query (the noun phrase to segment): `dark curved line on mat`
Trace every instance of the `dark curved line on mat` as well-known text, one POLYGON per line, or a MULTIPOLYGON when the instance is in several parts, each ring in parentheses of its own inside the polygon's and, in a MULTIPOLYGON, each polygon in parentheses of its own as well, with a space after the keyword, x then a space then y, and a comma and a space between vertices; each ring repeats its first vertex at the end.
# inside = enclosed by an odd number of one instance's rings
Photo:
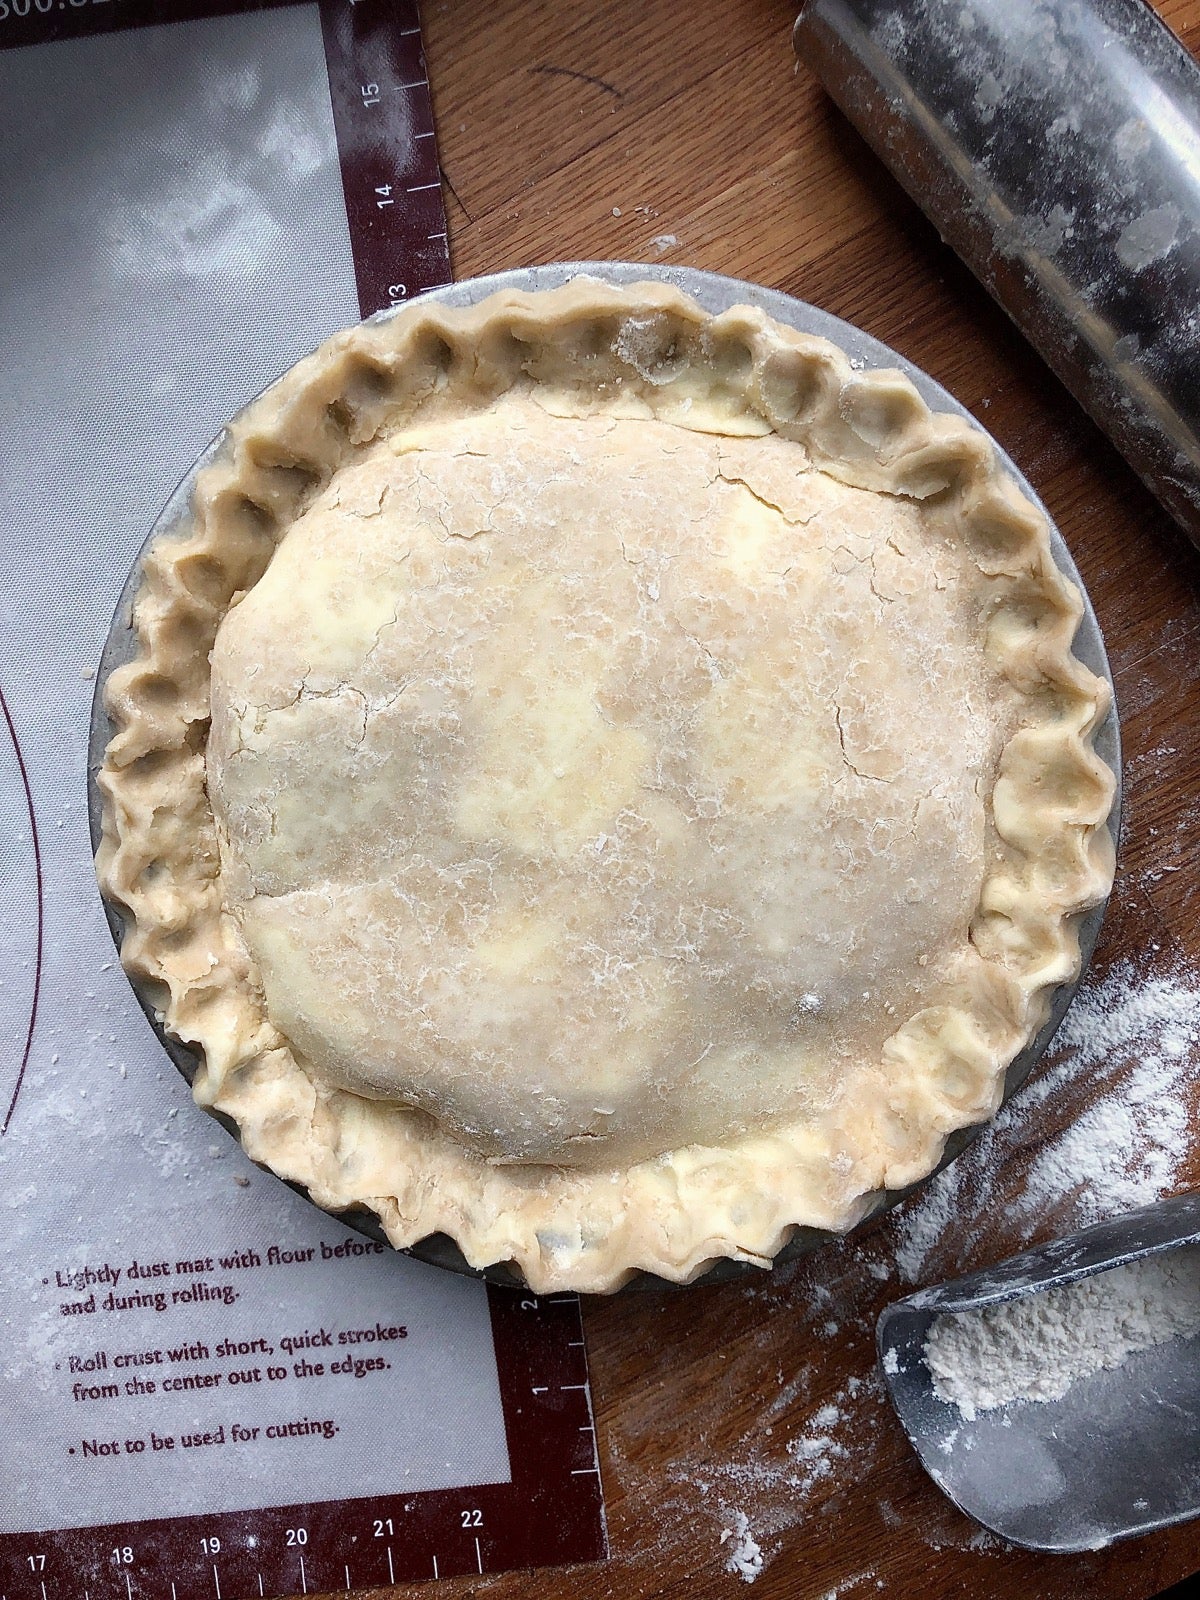
POLYGON ((29 778, 13 720, 3 693, 0 688, 0 709, 12 741, 24 790, 31 830, 35 862, 37 901, 37 934, 34 985, 28 1027, 16 1081, 3 1123, 0 1127, 0 1137, 6 1134, 14 1113, 30 1057, 38 1010, 42 972, 44 932, 44 889, 40 843, 29 778))

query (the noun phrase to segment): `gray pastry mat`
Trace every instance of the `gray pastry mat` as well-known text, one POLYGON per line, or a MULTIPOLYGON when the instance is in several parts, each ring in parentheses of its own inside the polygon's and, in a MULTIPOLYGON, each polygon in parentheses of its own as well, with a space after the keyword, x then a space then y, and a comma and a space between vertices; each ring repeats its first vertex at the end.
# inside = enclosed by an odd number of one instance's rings
MULTIPOLYGON (((411 0, 349 5, 178 2, 197 19, 150 26, 147 4, 92 7, 109 31, 10 49, 16 13, 0 26, 0 234, 7 247, 0 293, 0 366, 11 378, 0 485, 0 1178, 5 1220, 0 1258, 0 1590, 11 1600, 290 1594, 595 1559, 604 1554, 602 1493, 591 1440, 586 1361, 574 1296, 522 1307, 522 1299, 371 1246, 247 1161, 201 1114, 132 1002, 100 907, 83 813, 93 673, 110 625, 113 598, 170 488, 207 437, 277 372, 359 314, 359 260, 350 205, 364 113, 414 187, 434 154, 411 0), (389 83, 384 68, 410 87, 366 108, 360 85, 389 83), (349 101, 351 149, 337 121, 349 101)), ((431 248, 413 255, 387 212, 387 284, 432 281, 441 191, 421 188, 411 210, 431 248)), ((21 3, 28 17, 73 27, 81 12, 21 3)))
MULTIPOLYGON (((785 325, 833 341, 861 370, 897 369, 907 376, 933 411, 958 416, 980 427, 976 418, 931 377, 888 346, 838 317, 782 292, 699 269, 639 263, 579 261, 519 269, 466 280, 429 291, 425 298, 449 306, 470 306, 499 290, 547 290, 584 275, 621 286, 650 280, 674 285, 715 314, 741 303, 754 306, 785 325)), ((94 846, 100 837, 101 807, 95 777, 112 732, 104 706, 104 689, 111 672, 137 653, 131 621, 144 553, 157 540, 177 534, 188 517, 195 475, 221 451, 224 434, 212 441, 179 484, 150 531, 121 592, 97 674, 89 742, 89 818, 94 846)), ((1084 611, 1074 645, 1077 657, 1114 687, 1098 619, 1067 546, 1043 501, 1001 446, 992 441, 1001 463, 1020 489, 1046 516, 1055 563, 1083 595, 1084 611)), ((1081 962, 1078 977, 1055 990, 1046 1024, 1009 1067, 1005 1078, 1004 1102, 1021 1087, 1048 1046, 1086 972, 1108 902, 1087 913, 1080 921, 1081 962)), ((505 1285, 520 1285, 523 1281, 510 1265, 500 1264, 478 1271, 468 1265, 454 1241, 436 1233, 412 1246, 409 1253, 422 1260, 505 1285)), ((1108 825, 1115 841, 1119 838, 1122 793, 1120 732, 1114 692, 1111 708, 1095 737, 1095 749, 1117 775, 1117 789, 1108 825)), ((194 1053, 167 1035, 152 1006, 139 994, 138 1000, 168 1054, 190 1083, 198 1065, 194 1053)), ((776 1265, 791 1261, 840 1236, 823 1229, 801 1226, 776 1258, 776 1265)), ((710 1285, 760 1270, 748 1264, 721 1260, 694 1282, 710 1285)), ((864 1222, 897 1205, 922 1184, 904 1190, 879 1190, 872 1196, 864 1222)), ((936 1173, 950 1163, 981 1130, 978 1125, 951 1133, 936 1173)), ((343 1220, 372 1238, 385 1238, 373 1213, 354 1211, 343 1214, 343 1220)), ((625 1288, 675 1288, 653 1274, 639 1273, 625 1288)), ((123 931, 119 915, 108 906, 109 923, 119 948, 123 931)), ((373 321, 390 319, 404 308, 379 312, 373 321)), ((234 1137, 238 1135, 230 1119, 213 1112, 234 1137)))

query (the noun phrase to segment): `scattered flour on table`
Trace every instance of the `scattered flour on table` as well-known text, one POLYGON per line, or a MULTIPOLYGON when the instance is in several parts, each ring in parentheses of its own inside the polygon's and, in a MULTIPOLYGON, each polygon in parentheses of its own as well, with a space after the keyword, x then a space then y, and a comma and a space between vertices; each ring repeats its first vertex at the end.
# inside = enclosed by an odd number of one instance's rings
POLYGON ((813 1416, 803 1431, 788 1442, 787 1451, 796 1463, 796 1488, 801 1495, 806 1495, 817 1482, 832 1475, 837 1464, 851 1459, 851 1448, 837 1433, 837 1428, 848 1420, 838 1404, 830 1403, 821 1407, 813 1416))
MULTIPOLYGON (((801 1424, 782 1427, 786 1437, 781 1451, 774 1418, 796 1401, 800 1380, 811 1380, 811 1371, 797 1375, 797 1384, 785 1384, 731 1458, 701 1464, 682 1460, 672 1475, 675 1482, 696 1493, 719 1517, 723 1545, 740 1532, 742 1516, 753 1526, 754 1573, 736 1570, 749 1581, 778 1554, 780 1534, 806 1520, 815 1497, 838 1492, 840 1478, 849 1483, 873 1456, 884 1407, 882 1388, 874 1377, 850 1376, 831 1400, 819 1405, 801 1424)), ((725 1565, 732 1572, 737 1545, 725 1565)))
MULTIPOLYGON (((1055 1042, 1055 1055, 963 1156, 878 1229, 779 1269, 746 1291, 763 1308, 761 1400, 738 1435, 710 1453, 704 1435, 725 1416, 716 1396, 666 1475, 649 1478, 636 1433, 609 1442, 626 1486, 652 1492, 660 1511, 656 1548, 685 1547, 703 1526, 712 1530, 714 1552, 732 1583, 751 1580, 778 1555, 787 1531, 830 1512, 897 1447, 895 1421, 868 1353, 881 1294, 895 1299, 898 1282, 934 1281, 979 1264, 981 1249, 998 1259, 1049 1233, 1061 1233, 1150 1201, 1180 1184, 1189 1145, 1189 1112, 1200 1091, 1200 975, 1160 963, 1150 975, 1125 962, 1083 988, 1055 1042), (831 1393, 824 1382, 830 1340, 863 1352, 863 1367, 831 1393), (787 1360, 777 1331, 779 1319, 804 1318, 812 1344, 798 1364, 787 1360), (1013 1183, 1014 1173, 1028 1173, 1023 1190, 1013 1183), (733 1557, 746 1556, 749 1574, 733 1557)), ((931 1503, 917 1534, 928 1546, 1000 1555, 1006 1547, 982 1529, 967 1533, 957 1512, 931 1503)), ((871 1592, 875 1572, 847 1574, 835 1591, 871 1592)), ((879 1511, 890 1527, 891 1507, 880 1500, 879 1511)), ((907 1536, 915 1530, 894 1513, 907 1536)))
POLYGON ((968 1263, 979 1237, 996 1229, 1000 1189, 1023 1136, 1037 1141, 1019 1197, 1004 1199, 1003 1224, 1015 1249, 1051 1222, 1061 1233, 1155 1201, 1174 1188, 1195 1140, 1191 1107, 1200 1084, 1200 974, 1180 968, 1143 977, 1128 960, 1081 990, 1055 1040, 1056 1061, 1024 1087, 975 1141, 895 1222, 895 1259, 900 1276, 909 1281, 949 1274, 968 1263), (1084 1088, 1092 1103, 1046 1141, 1041 1134, 1057 1100, 1066 1100, 1072 1088, 1084 1088), (955 1256, 937 1248, 944 1233, 954 1241, 955 1256), (1030 1113, 1044 1107, 1047 1114, 1033 1121, 1030 1113))
POLYGON ((1104 1272, 981 1309, 939 1315, 931 1325, 925 1344, 925 1358, 934 1377, 934 1392, 972 1421, 978 1414, 1016 1401, 1041 1402, 1060 1399, 1076 1380, 1120 1366, 1128 1356, 1175 1338, 1188 1338, 1200 1332, 1200 1247, 1187 1247, 1140 1259, 1104 1272))
POLYGON ((725 1561, 726 1570, 739 1576, 747 1582, 753 1582, 763 1569, 764 1559, 761 1549, 749 1529, 749 1519, 743 1511, 736 1511, 732 1518, 733 1526, 723 1529, 720 1536, 720 1542, 723 1546, 732 1539, 725 1561))

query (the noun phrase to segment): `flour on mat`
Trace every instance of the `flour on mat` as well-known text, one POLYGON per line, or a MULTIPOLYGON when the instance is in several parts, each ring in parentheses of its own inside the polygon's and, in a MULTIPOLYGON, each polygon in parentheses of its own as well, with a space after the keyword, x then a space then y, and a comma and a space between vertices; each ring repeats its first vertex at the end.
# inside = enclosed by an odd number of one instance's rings
POLYGON ((995 1234, 1001 1216, 1014 1250, 1051 1224, 1061 1233, 1154 1201, 1174 1188, 1194 1142, 1189 1107, 1200 1084, 1200 975, 1183 968, 1143 977, 1131 961, 1122 961, 1099 982, 1083 986, 1055 1040, 1056 1061, 1022 1089, 968 1149, 895 1220, 895 1259, 901 1277, 909 1281, 948 1275, 968 1265, 980 1238, 995 1234), (1093 1102, 1048 1141, 1031 1123, 1031 1113, 1045 1106, 1042 1129, 1058 1101, 1079 1085, 1087 1086, 1093 1102), (1006 1172, 1019 1149, 1022 1132, 1038 1141, 1019 1197, 998 1202, 1006 1172))
POLYGON ((761 1548, 749 1530, 749 1519, 743 1511, 736 1511, 732 1518, 733 1526, 722 1529, 720 1540, 722 1546, 732 1539, 725 1561, 726 1570, 739 1576, 747 1582, 753 1582, 763 1569, 764 1560, 761 1548))
POLYGON ((1186 1247, 1129 1262, 1116 1268, 981 1309, 939 1315, 932 1323, 925 1342, 925 1354, 939 1398, 958 1407, 966 1419, 1015 1401, 1038 1402, 1060 1399, 1075 1381, 1121 1365, 1130 1355, 1175 1338, 1189 1338, 1200 1332, 1200 1247, 1186 1247))

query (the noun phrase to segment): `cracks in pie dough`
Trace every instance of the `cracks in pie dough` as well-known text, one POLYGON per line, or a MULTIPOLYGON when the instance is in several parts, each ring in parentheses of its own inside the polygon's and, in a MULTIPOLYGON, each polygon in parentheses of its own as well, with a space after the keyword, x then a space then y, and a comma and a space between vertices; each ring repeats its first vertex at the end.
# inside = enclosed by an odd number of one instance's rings
POLYGON ((111 677, 99 881, 126 918, 123 961, 170 1031, 198 1052, 197 1099, 237 1120, 247 1151, 333 1210, 369 1206, 399 1247, 444 1231, 474 1265, 512 1262, 534 1289, 613 1290, 638 1268, 685 1282, 722 1256, 767 1265, 799 1224, 842 1230, 936 1165, 947 1135, 994 1112, 1008 1064, 1044 1021, 1051 992, 1078 969, 1077 917, 1110 888, 1112 775, 1090 746, 1108 691, 1070 652, 1082 601, 1052 563, 1044 520, 1000 470, 984 434, 929 409, 900 374, 855 372, 838 349, 740 306, 713 318, 672 288, 576 282, 546 294, 501 293, 465 311, 420 304, 334 337, 245 411, 197 482, 189 526, 150 550, 135 614, 139 657, 111 677))

